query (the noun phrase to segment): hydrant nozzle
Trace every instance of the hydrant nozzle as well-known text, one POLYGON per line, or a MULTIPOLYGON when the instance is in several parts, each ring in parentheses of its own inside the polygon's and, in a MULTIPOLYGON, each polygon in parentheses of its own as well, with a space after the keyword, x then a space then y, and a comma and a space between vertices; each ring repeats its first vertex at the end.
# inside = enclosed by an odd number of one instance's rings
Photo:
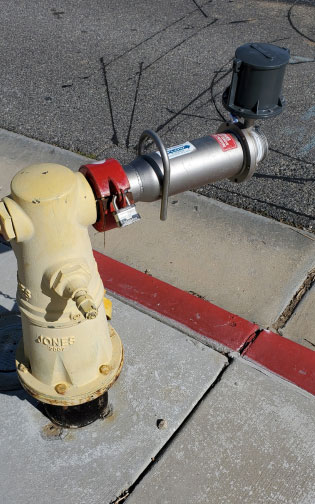
POLYGON ((97 317, 98 311, 96 306, 92 298, 87 292, 83 291, 80 291, 75 294, 74 299, 75 302, 77 307, 84 317, 85 318, 89 320, 95 319, 97 317))

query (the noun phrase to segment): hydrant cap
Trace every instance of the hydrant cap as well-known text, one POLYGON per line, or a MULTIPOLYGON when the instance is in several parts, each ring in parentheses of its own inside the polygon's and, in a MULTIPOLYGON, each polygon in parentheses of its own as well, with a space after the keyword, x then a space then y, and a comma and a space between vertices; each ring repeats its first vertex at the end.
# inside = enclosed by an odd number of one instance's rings
POLYGON ((76 176, 71 170, 61 165, 50 163, 46 163, 42 164, 38 164, 27 167, 16 174, 11 183, 11 187, 12 195, 15 195, 19 199, 29 202, 38 203, 64 196, 70 192, 76 182, 76 176))

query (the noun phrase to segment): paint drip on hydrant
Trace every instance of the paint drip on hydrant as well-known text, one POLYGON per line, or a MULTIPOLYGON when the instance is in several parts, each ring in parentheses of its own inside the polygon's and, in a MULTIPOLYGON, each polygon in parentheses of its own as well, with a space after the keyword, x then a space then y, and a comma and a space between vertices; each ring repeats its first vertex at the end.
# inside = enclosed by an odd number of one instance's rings
POLYGON ((108 324, 103 301, 104 289, 93 254, 87 228, 97 220, 96 202, 91 188, 86 179, 80 172, 75 173, 63 166, 52 164, 38 164, 20 171, 12 180, 10 196, 0 202, 1 230, 5 238, 10 240, 17 259, 18 273, 17 302, 21 312, 23 335, 16 353, 17 370, 21 383, 28 393, 46 405, 48 414, 56 421, 76 426, 89 423, 107 407, 107 391, 117 378, 121 370, 123 361, 123 348, 118 334, 108 324), (83 403, 89 407, 78 420, 76 416, 64 422, 65 407, 72 413, 82 412, 83 408, 75 408, 83 403))

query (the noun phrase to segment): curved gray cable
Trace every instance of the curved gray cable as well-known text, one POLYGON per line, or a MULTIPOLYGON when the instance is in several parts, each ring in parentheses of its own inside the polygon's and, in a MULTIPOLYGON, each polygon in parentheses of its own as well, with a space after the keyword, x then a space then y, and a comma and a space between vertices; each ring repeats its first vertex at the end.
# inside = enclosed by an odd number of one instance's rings
POLYGON ((164 146, 160 138, 157 133, 152 130, 145 130, 141 135, 139 140, 138 147, 138 156, 142 155, 142 147, 146 138, 151 138, 155 143, 160 153, 163 164, 164 173, 162 191, 162 195, 160 215, 160 220, 166 221, 167 217, 168 198, 170 182, 170 163, 167 151, 164 146))

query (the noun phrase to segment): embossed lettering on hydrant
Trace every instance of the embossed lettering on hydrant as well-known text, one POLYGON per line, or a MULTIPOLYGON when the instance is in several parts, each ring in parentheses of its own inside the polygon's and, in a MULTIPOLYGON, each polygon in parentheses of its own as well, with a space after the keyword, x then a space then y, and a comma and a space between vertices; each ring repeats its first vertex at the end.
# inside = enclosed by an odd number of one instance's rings
POLYGON ((71 345, 75 343, 75 336, 65 337, 48 337, 40 335, 35 339, 35 342, 40 343, 41 343, 46 346, 49 350, 57 352, 58 351, 62 351, 64 350, 66 346, 71 345))

